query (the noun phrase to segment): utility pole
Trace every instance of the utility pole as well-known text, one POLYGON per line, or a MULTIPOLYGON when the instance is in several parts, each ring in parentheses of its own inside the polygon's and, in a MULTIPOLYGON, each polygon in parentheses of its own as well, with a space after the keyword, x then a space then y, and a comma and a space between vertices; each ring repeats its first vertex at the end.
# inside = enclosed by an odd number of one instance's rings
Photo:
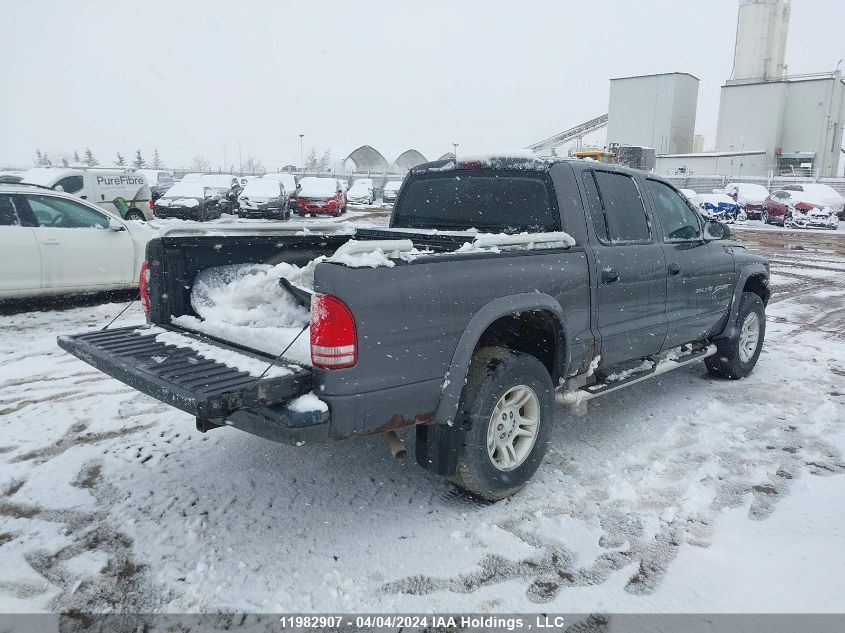
POLYGON ((457 148, 459 144, 460 143, 454 142, 452 142, 453 148, 453 154, 455 158, 456 160, 457 158, 457 148))
POLYGON ((305 134, 301 133, 299 134, 300 140, 300 168, 303 169, 303 173, 304 173, 304 169, 303 148, 303 139, 304 135, 305 134))

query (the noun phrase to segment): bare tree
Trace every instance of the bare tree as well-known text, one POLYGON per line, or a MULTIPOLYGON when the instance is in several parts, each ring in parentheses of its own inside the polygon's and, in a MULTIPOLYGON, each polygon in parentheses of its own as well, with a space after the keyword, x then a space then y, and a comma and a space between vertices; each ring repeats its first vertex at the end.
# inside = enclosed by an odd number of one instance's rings
POLYGON ((306 170, 325 171, 329 168, 331 161, 331 148, 326 149, 322 155, 318 157, 317 150, 313 147, 311 147, 304 163, 304 167, 306 170))
POLYGON ((201 172, 205 172, 209 171, 210 167, 210 163, 204 156, 198 155, 193 158, 191 165, 191 167, 194 171, 201 172))
POLYGON ((250 155, 247 158, 243 165, 244 171, 245 171, 251 174, 263 173, 266 171, 262 164, 260 160, 255 157, 250 155))
POLYGON ((153 156, 151 166, 155 169, 164 169, 166 164, 161 160, 158 149, 154 148, 153 156))
POLYGON ((99 163, 97 159, 94 156, 92 152, 87 146, 84 154, 85 158, 84 160, 85 164, 91 167, 97 166, 99 163))
POLYGON ((144 161, 140 148, 136 152, 136 156, 134 161, 132 162, 132 166, 137 169, 143 168, 147 166, 145 159, 144 161))

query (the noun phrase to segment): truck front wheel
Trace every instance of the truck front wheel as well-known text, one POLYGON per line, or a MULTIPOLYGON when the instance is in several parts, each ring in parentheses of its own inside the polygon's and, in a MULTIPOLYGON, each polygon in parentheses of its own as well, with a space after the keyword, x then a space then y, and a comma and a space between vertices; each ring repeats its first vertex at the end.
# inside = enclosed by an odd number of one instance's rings
POLYGON ((705 359, 705 364, 709 373, 715 376, 731 379, 738 379, 748 376, 754 368, 761 352, 765 334, 765 306, 759 295, 751 292, 744 292, 741 296, 737 319, 737 328, 735 334, 729 338, 717 342, 717 353, 705 359))
POLYGON ((551 378, 545 367, 535 356, 503 348, 491 347, 478 351, 470 367, 461 401, 462 423, 465 430, 464 439, 459 450, 456 473, 449 478, 455 485, 487 500, 498 500, 512 495, 526 483, 538 468, 546 452, 554 415, 554 390, 551 378))

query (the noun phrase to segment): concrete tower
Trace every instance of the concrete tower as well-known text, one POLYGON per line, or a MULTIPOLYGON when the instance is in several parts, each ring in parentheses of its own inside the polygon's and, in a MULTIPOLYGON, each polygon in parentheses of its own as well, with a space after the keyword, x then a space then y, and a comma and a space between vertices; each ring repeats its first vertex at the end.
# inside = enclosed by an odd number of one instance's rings
POLYGON ((789 0, 740 0, 737 27, 733 70, 730 81, 738 81, 752 79, 775 80, 782 78, 785 74, 785 52, 790 10, 789 0))

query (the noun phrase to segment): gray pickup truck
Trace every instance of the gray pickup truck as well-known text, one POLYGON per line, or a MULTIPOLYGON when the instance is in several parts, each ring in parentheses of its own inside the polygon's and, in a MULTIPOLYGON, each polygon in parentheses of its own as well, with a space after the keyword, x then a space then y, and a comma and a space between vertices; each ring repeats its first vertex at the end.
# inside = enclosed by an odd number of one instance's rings
POLYGON ((481 497, 498 500, 515 492, 535 473, 547 449, 557 401, 579 408, 588 400, 703 358, 709 373, 734 380, 747 376, 756 364, 764 340, 769 264, 731 240, 726 225, 704 221, 673 186, 655 175, 585 161, 501 156, 475 160, 432 162, 412 169, 403 182, 388 228, 356 230, 347 234, 284 233, 163 235, 149 242, 141 286, 151 331, 133 326, 58 337, 59 346, 104 372, 193 416, 201 432, 228 425, 266 438, 295 444, 379 433, 395 444, 397 428, 415 426, 417 463, 481 497), (359 267, 324 259, 314 267, 313 294, 297 299, 310 306, 310 364, 177 327, 172 319, 192 314, 191 285, 204 269, 243 263, 305 265, 318 257, 331 255, 350 240, 364 244, 412 242, 413 254, 386 253, 391 265, 359 267), (274 367, 265 375, 244 369, 239 359, 274 367), (196 341, 196 346, 175 345, 158 331, 196 341), (300 406, 305 394, 320 406, 300 406))

